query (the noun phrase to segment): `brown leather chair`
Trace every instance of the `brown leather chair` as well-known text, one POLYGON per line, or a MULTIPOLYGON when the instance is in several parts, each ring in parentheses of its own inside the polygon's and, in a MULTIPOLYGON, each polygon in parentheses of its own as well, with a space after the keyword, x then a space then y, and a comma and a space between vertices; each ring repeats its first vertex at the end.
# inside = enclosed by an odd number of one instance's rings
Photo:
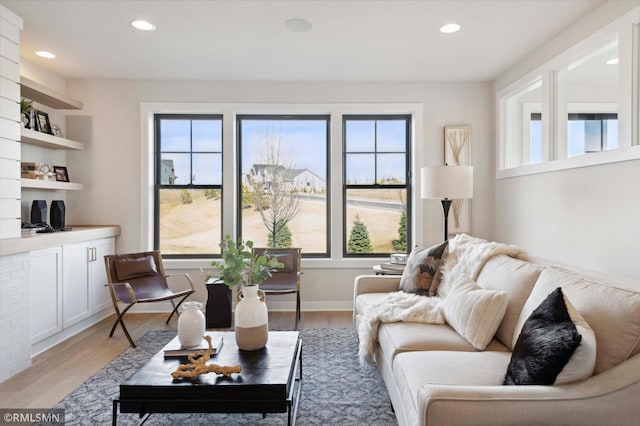
POLYGON ((279 262, 284 264, 284 268, 278 268, 272 272, 272 276, 260 284, 260 289, 264 291, 266 295, 275 295, 296 293, 296 312, 294 329, 297 329, 298 321, 301 317, 300 306, 301 306, 300 295, 301 255, 301 248, 254 248, 253 253, 260 255, 266 253, 277 258, 279 262))
POLYGON ((194 283, 187 273, 166 275, 164 271, 161 255, 159 251, 149 251, 136 253, 108 255, 104 256, 109 288, 117 318, 108 337, 112 337, 119 323, 132 347, 136 347, 124 323, 123 318, 127 311, 137 303, 145 303, 169 300, 174 308, 165 323, 168 323, 183 301, 195 291, 194 283), (184 276, 190 285, 190 289, 177 292, 172 291, 168 285, 167 278, 172 276, 184 276), (128 304, 121 312, 118 302, 128 304), (172 299, 181 298, 177 304, 172 299))

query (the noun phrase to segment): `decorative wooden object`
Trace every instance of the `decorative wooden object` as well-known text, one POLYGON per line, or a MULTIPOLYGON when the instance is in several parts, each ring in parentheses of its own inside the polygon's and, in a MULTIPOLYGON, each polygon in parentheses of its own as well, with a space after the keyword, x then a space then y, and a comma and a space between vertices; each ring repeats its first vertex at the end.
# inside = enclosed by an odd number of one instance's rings
POLYGON ((176 380, 183 377, 194 377, 211 372, 220 375, 227 376, 233 373, 239 373, 243 370, 240 365, 230 366, 223 366, 216 364, 205 364, 210 358, 212 350, 211 336, 204 335, 204 339, 208 342, 208 350, 202 350, 188 356, 189 364, 181 364, 175 371, 171 373, 172 377, 176 380))
MULTIPOLYGON (((465 125, 459 125, 457 126, 447 126, 444 128, 445 156, 444 161, 446 166, 471 166, 470 155, 470 127, 465 125)), ((470 207, 470 200, 456 199, 452 201, 453 223, 449 233, 455 233, 470 232, 470 218, 471 214, 470 207)))

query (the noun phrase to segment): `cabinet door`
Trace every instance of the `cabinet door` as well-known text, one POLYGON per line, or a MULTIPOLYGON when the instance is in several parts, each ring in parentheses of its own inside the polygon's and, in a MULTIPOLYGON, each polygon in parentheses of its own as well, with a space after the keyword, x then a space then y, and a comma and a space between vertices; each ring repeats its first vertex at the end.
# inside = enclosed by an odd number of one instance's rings
POLYGON ((104 260, 104 255, 115 254, 115 242, 114 238, 108 238, 95 241, 92 243, 93 255, 91 258, 89 270, 90 274, 90 307, 91 313, 96 313, 112 305, 111 298, 107 284, 107 279, 104 260))
POLYGON ((60 247, 38 250, 30 252, 29 268, 30 272, 29 284, 30 310, 30 336, 32 345, 62 330, 62 251, 60 247))
POLYGON ((91 245, 88 243, 78 243, 80 244, 67 245, 63 246, 63 327, 68 327, 76 323, 89 316, 89 254, 91 245))

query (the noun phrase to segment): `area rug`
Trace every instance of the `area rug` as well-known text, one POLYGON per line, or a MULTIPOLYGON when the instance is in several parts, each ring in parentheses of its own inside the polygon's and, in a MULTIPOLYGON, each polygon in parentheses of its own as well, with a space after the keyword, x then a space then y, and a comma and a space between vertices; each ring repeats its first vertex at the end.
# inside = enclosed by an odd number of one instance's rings
MULTIPOLYGON (((296 425, 367 425, 376 426, 397 425, 384 384, 376 368, 359 366, 357 337, 354 330, 345 329, 307 329, 299 331, 303 344, 303 384, 296 425)), ((112 400, 119 396, 119 384, 124 381, 157 352, 176 334, 171 331, 150 331, 137 342, 138 348, 129 348, 62 400, 55 408, 65 408, 65 425, 97 425, 110 424, 112 420, 112 400)), ((267 426, 287 424, 287 413, 274 413, 262 418, 262 414, 152 414, 144 425, 254 425, 267 426)), ((138 414, 118 414, 118 425, 130 425, 139 423, 138 414)))

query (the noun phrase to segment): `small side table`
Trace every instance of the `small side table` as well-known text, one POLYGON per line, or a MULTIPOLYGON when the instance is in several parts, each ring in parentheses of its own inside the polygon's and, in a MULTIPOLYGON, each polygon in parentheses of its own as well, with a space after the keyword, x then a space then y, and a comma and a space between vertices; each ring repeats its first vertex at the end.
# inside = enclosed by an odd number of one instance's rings
POLYGON ((374 265, 372 269, 373 269, 373 272, 377 275, 402 275, 404 271, 398 270, 386 269, 384 268, 380 265, 374 265))
POLYGON ((231 289, 224 284, 222 280, 210 279, 206 284, 208 296, 206 306, 206 328, 230 328, 232 321, 232 312, 231 289))

